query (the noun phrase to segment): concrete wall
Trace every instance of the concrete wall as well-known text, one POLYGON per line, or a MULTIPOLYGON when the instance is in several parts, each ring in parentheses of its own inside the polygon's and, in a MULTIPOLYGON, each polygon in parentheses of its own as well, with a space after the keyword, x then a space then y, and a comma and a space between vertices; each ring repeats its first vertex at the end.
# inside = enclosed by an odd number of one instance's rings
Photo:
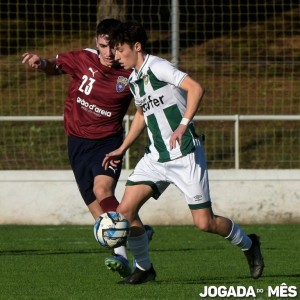
MULTIPOLYGON (((231 218, 237 222, 246 224, 255 223, 277 223, 300 222, 300 170, 209 170, 211 194, 215 213, 231 218)), ((92 224, 93 220, 86 207, 79 193, 71 171, 0 171, 0 224, 92 224)), ((141 217, 145 223, 156 225, 161 224, 192 224, 190 212, 181 193, 176 187, 170 186, 159 200, 150 199, 141 210, 141 217)), ((117 198, 121 199, 127 177, 131 171, 123 171, 116 192, 117 198)))

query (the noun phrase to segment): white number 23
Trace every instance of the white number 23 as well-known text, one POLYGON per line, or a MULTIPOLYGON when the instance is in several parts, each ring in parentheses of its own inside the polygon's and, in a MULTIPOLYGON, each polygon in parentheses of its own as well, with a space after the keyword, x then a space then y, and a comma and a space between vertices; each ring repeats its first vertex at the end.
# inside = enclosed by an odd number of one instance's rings
POLYGON ((89 76, 84 75, 82 78, 82 82, 79 88, 79 92, 80 91, 86 94, 87 95, 89 95, 91 92, 93 85, 93 84, 95 81, 95 79, 91 78, 87 77, 89 76), (90 80, 89 81, 89 82, 86 81, 90 80))

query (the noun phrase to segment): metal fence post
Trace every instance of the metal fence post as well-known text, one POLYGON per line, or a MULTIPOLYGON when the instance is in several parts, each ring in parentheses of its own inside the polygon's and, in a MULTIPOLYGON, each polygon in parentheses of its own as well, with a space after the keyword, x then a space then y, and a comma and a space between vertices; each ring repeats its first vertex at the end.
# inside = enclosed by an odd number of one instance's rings
POLYGON ((172 37, 171 43, 172 55, 171 62, 177 67, 179 62, 179 58, 178 60, 179 54, 179 9, 178 0, 172 0, 171 5, 171 13, 172 23, 171 28, 172 26, 171 35, 171 39, 172 37))
POLYGON ((234 141, 235 161, 235 169, 239 169, 239 115, 237 114, 235 115, 234 130, 234 141))

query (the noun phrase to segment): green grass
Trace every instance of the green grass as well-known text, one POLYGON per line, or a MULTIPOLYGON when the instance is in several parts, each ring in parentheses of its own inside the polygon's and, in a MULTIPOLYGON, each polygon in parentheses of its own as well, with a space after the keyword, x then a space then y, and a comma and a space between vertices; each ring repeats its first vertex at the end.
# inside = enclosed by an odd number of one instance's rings
POLYGON ((288 224, 284 225, 246 225, 242 227, 249 233, 254 231, 262 237, 262 249, 266 264, 264 276, 257 280, 250 279, 246 260, 240 250, 218 236, 199 232, 196 228, 189 226, 154 226, 155 234, 150 246, 150 255, 157 272, 157 282, 136 286, 121 286, 116 284, 119 279, 118 275, 105 269, 103 261, 106 256, 111 254, 108 250, 100 247, 94 240, 91 226, 16 226, 4 225, 0 226, 0 260, 1 264, 0 283, 0 299, 143 299, 200 299, 199 293, 203 292, 203 286, 251 286, 255 289, 264 289, 265 293, 257 295, 257 299, 270 299, 267 295, 268 286, 274 287, 285 283, 290 286, 297 286, 298 296, 300 291, 299 280, 300 276, 299 249, 300 224, 288 224))

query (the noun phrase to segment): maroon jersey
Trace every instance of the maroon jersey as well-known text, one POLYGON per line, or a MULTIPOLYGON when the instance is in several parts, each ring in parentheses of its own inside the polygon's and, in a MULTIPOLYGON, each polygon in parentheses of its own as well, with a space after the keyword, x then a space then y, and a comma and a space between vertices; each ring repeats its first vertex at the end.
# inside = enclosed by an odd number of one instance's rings
POLYGON ((58 54, 57 59, 57 66, 62 72, 72 75, 72 80, 69 87, 66 100, 64 112, 64 124, 65 130, 68 135, 82 138, 95 139, 103 138, 117 134, 123 131, 122 121, 130 103, 132 96, 129 89, 128 82, 128 78, 131 72, 120 68, 106 67, 100 63, 98 51, 91 49, 85 49, 78 51, 74 51, 58 54))

